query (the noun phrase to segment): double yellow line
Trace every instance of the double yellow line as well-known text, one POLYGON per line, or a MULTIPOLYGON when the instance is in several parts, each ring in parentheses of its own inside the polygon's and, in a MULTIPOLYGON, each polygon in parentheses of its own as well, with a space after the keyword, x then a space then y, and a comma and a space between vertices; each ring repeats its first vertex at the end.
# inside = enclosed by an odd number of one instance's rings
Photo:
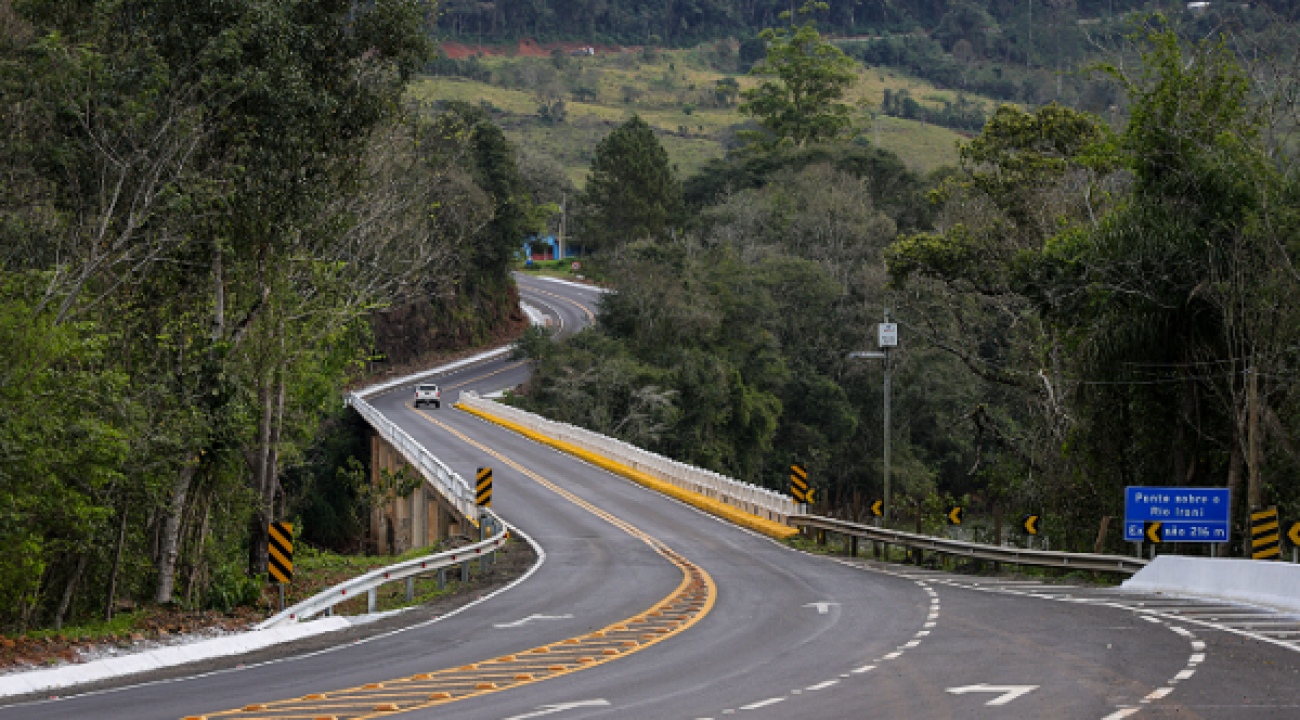
POLYGON ((717 599, 717 587, 710 575, 651 535, 539 475, 505 455, 473 439, 418 409, 420 416, 569 501, 647 544, 657 553, 681 570, 683 577, 673 592, 645 611, 594 632, 469 665, 420 673, 407 677, 307 695, 297 698, 249 705, 217 713, 189 716, 186 720, 226 717, 276 719, 332 718, 336 720, 381 717, 393 712, 423 709, 526 685, 592 668, 630 655, 686 631, 711 611, 717 599))

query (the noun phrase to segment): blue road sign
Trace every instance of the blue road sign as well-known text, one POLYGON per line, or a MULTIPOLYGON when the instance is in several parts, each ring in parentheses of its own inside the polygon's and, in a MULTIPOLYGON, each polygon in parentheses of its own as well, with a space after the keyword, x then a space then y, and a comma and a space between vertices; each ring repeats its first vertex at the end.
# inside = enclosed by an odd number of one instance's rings
POLYGON ((1143 540, 1144 522, 1161 522, 1164 542, 1197 542, 1224 543, 1229 541, 1230 490, 1222 488, 1131 487, 1126 487, 1124 536, 1126 541, 1139 542, 1143 540))

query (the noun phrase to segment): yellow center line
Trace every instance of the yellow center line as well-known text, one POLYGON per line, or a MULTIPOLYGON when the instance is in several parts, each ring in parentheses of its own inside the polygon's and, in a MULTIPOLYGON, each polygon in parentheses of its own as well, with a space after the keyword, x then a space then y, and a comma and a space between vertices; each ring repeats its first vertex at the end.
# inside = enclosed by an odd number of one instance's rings
POLYGON ((479 662, 398 679, 229 710, 198 717, 237 716, 241 718, 286 719, 327 715, 343 720, 382 717, 394 712, 428 708, 535 683, 588 669, 634 653, 668 639, 695 625, 713 609, 718 591, 712 577, 653 536, 586 501, 495 450, 472 439, 422 411, 416 410, 422 417, 571 502, 642 541, 682 571, 683 576, 674 591, 643 612, 587 634, 479 662))
POLYGON ((537 293, 561 300, 573 305, 586 314, 590 322, 594 323, 595 319, 594 313, 585 306, 578 302, 569 298, 560 295, 530 287, 527 287, 528 291, 537 293))
POLYGON ((492 376, 518 367, 527 363, 529 361, 525 360, 508 365, 499 369, 461 382, 457 384, 444 387, 443 389, 448 390, 456 389, 492 376))

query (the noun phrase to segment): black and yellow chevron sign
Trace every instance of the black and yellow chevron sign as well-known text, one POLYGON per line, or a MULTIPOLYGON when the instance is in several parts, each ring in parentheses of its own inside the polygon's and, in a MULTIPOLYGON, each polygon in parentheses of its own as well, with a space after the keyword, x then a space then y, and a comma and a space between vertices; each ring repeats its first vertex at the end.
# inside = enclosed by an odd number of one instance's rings
POLYGON ((872 514, 876 517, 883 517, 883 500, 876 500, 870 505, 872 514))
POLYGON ((795 502, 805 504, 813 501, 809 485, 807 473, 805 466, 796 462, 790 468, 791 494, 795 502))
POLYGON ((947 520, 949 524, 956 525, 961 525, 963 516, 964 510, 961 506, 952 506, 947 513, 947 520))
POLYGON ((1280 557, 1280 525, 1276 506, 1253 511, 1251 515, 1252 559, 1276 559, 1280 557))
POLYGON ((1039 533, 1038 524, 1040 520, 1040 516, 1031 514, 1023 515, 1022 522, 1022 528, 1024 532, 1029 535, 1038 535, 1039 533))
POLYGON ((291 582, 294 574, 293 567, 293 527, 292 523, 278 522, 268 525, 268 570, 273 581, 283 583, 291 582))
POLYGON ((476 505, 480 507, 491 507, 492 503, 492 468, 478 468, 476 478, 476 505))
POLYGON ((1287 533, 1287 536, 1293 547, 1300 547, 1300 522, 1294 522, 1291 526, 1287 533))
POLYGON ((1158 521, 1146 521, 1144 524, 1144 536, 1147 541, 1155 544, 1159 544, 1163 542, 1163 523, 1158 521))

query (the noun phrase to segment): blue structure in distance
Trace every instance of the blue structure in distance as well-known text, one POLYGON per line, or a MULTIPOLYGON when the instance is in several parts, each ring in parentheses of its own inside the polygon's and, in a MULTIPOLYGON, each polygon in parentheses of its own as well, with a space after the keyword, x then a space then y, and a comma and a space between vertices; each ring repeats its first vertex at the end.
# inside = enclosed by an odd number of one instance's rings
POLYGON ((1144 522, 1161 522, 1164 542, 1193 542, 1226 543, 1229 539, 1230 507, 1230 490, 1223 488, 1135 487, 1126 487, 1124 533, 1125 541, 1138 542, 1144 541, 1144 522))

